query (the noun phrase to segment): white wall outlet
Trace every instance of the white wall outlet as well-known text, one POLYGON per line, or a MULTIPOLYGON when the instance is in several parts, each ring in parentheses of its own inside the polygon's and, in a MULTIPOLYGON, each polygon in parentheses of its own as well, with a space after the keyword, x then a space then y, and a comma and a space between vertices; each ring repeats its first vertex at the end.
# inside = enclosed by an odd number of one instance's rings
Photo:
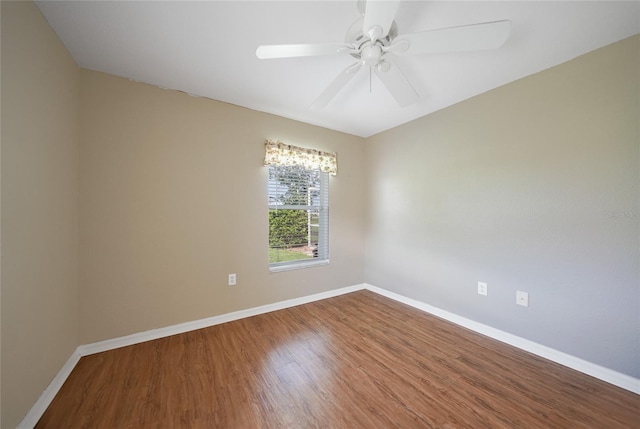
POLYGON ((236 285, 236 274, 234 273, 228 275, 228 285, 231 286, 236 285))
POLYGON ((478 282, 478 294, 482 295, 487 296, 488 292, 488 287, 487 283, 482 282, 478 282))
POLYGON ((521 291, 517 291, 516 294, 516 304, 521 306, 528 307, 528 299, 529 301, 528 293, 526 292, 521 291))

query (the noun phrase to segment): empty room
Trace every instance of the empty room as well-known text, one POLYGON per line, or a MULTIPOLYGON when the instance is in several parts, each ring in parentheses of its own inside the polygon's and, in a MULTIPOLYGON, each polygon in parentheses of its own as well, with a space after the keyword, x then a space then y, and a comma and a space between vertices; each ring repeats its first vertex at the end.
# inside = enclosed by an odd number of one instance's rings
POLYGON ((640 2, 636 1, 9 1, 1 0, 0 287, 0 427, 7 428, 640 428, 640 2))

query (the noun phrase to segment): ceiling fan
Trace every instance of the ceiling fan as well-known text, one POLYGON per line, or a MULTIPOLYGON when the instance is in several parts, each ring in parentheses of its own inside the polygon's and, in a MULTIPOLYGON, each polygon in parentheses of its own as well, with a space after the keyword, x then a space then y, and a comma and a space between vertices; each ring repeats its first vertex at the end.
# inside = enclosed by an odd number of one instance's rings
POLYGON ((404 34, 398 34, 397 26, 394 20, 399 1, 395 0, 371 0, 365 1, 359 0, 358 7, 362 16, 352 23, 347 31, 344 43, 265 45, 257 47, 256 54, 259 59, 269 59, 337 55, 349 55, 358 60, 343 70, 312 104, 311 108, 320 109, 326 106, 355 75, 364 66, 368 67, 380 80, 401 107, 411 105, 419 100, 419 96, 411 84, 393 61, 393 56, 486 50, 499 48, 509 36, 511 25, 510 20, 504 20, 404 34))

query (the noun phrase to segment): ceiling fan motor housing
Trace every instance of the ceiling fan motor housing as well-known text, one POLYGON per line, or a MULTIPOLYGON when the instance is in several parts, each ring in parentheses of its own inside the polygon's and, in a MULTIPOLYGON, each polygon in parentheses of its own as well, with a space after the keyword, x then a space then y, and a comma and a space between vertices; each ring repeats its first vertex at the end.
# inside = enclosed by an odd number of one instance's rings
POLYGON ((391 26, 388 35, 383 38, 376 39, 374 43, 368 34, 363 33, 363 27, 364 17, 361 17, 352 23, 346 33, 345 42, 354 46, 357 51, 350 54, 355 58, 361 61, 365 65, 370 67, 378 65, 382 62, 382 58, 385 52, 382 48, 390 45, 392 41, 398 34, 395 20, 391 26))

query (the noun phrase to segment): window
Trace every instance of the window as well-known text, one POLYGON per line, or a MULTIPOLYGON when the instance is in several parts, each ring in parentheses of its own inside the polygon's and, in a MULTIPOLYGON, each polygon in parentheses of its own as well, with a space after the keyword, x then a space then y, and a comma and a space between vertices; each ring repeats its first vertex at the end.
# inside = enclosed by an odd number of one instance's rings
POLYGON ((269 168, 268 191, 269 219, 269 262, 271 271, 277 271, 325 264, 329 262, 328 248, 329 222, 329 175, 337 175, 337 153, 299 147, 279 141, 267 140, 265 144, 265 155, 264 164, 269 168))
POLYGON ((269 165, 268 188, 269 220, 269 262, 271 271, 277 271, 324 264, 328 264, 328 228, 329 206, 328 190, 329 186, 329 173, 308 169, 302 166, 269 165))

